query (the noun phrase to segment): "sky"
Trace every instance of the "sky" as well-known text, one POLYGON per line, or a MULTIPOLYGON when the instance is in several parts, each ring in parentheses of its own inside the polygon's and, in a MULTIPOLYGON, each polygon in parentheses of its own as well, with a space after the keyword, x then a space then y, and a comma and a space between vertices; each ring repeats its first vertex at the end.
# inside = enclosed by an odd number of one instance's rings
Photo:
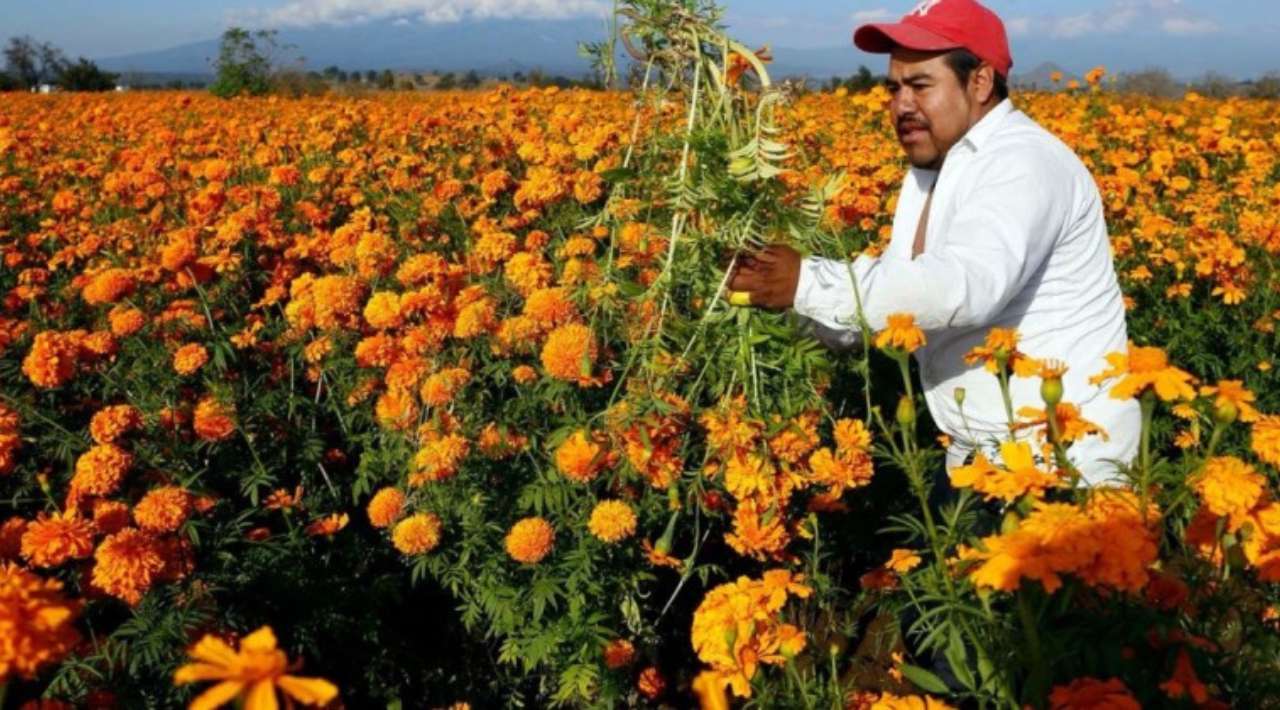
MULTIPOLYGON (((0 0, 0 38, 25 33, 59 46, 70 56, 104 57, 160 49, 216 37, 229 24, 304 26, 317 23, 341 24, 371 19, 399 19, 403 22, 448 22, 487 17, 558 17, 602 14, 611 0, 186 0, 178 4, 170 0, 0 0)), ((1152 66, 1174 64, 1186 55, 1211 49, 1223 52, 1222 64, 1231 61, 1230 47, 1257 54, 1263 45, 1257 38, 1280 36, 1280 0, 986 0, 1007 21, 1016 63, 1020 54, 1038 59, 1036 52, 1050 46, 1058 54, 1097 52, 1099 44, 1140 43, 1142 55, 1152 66)), ((722 0, 732 32, 749 41, 798 48, 848 46, 850 30, 860 22, 894 19, 912 8, 916 0, 722 0)), ((1061 61, 1084 63, 1083 57, 1059 57, 1061 61)), ((1250 66, 1272 60, 1253 55, 1250 66)), ((877 59, 863 56, 874 67, 877 59)))

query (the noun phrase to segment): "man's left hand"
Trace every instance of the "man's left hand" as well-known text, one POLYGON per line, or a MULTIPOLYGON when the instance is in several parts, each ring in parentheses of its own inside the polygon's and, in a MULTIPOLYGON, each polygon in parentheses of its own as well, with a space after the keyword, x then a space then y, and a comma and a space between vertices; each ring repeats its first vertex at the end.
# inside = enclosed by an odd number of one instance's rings
POLYGON ((802 258, 799 252, 785 245, 770 245, 754 253, 741 255, 730 277, 728 289, 732 292, 747 293, 751 306, 774 310, 783 310, 793 306, 799 279, 802 258))

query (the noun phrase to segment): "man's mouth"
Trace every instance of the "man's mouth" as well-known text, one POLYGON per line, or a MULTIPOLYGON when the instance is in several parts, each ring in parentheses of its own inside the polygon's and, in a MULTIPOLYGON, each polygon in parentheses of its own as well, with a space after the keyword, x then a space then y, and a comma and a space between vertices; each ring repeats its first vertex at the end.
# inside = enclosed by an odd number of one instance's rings
POLYGON ((898 126, 897 132, 900 142, 905 143, 913 143, 923 139, 928 136, 928 128, 921 124, 911 123, 905 123, 898 126))

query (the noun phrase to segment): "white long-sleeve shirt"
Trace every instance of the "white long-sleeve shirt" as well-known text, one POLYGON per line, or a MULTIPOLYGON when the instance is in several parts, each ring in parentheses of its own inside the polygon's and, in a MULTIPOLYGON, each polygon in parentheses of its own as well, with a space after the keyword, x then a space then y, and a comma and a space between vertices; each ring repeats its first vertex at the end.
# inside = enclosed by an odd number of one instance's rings
MULTIPOLYGON (((1114 461, 1131 462, 1137 452, 1141 416, 1136 401, 1118 401, 1087 380, 1105 368, 1104 355, 1127 348, 1125 309, 1115 273, 1099 191, 1087 169, 1068 147, 1005 100, 980 120, 948 153, 941 171, 910 169, 898 199, 890 244, 880 258, 861 256, 851 263, 865 315, 873 331, 885 328, 889 313, 912 313, 929 340, 916 354, 927 403, 936 424, 955 441, 948 453, 948 467, 959 465, 970 451, 1008 438, 1007 418, 997 379, 980 364, 966 366, 963 356, 984 341, 991 327, 1015 328, 1021 336, 1019 350, 1032 357, 1065 361, 1064 400, 1080 406, 1084 417, 1108 431, 1108 442, 1094 435, 1071 447, 1068 454, 1090 485, 1115 477, 1114 461), (922 253, 913 260, 911 249, 930 187, 935 190, 922 253), (959 387, 967 392, 962 414, 953 394, 959 387)), ((813 324, 814 335, 833 348, 848 348, 858 343, 857 309, 849 263, 808 256, 803 261, 793 309, 813 324)), ((1038 378, 1010 378, 1014 410, 1027 405, 1042 409, 1038 378)))

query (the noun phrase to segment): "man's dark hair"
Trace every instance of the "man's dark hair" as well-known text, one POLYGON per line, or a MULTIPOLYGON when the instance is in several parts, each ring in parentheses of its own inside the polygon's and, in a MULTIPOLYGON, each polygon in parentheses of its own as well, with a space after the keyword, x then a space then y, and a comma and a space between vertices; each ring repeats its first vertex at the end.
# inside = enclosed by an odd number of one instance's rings
MULTIPOLYGON (((947 63, 959 80, 962 86, 967 86, 970 77, 975 70, 982 64, 982 60, 967 49, 961 48, 950 51, 945 57, 947 63)), ((994 72, 994 94, 1001 100, 1008 98, 1009 94, 1007 79, 998 72, 994 72)))

